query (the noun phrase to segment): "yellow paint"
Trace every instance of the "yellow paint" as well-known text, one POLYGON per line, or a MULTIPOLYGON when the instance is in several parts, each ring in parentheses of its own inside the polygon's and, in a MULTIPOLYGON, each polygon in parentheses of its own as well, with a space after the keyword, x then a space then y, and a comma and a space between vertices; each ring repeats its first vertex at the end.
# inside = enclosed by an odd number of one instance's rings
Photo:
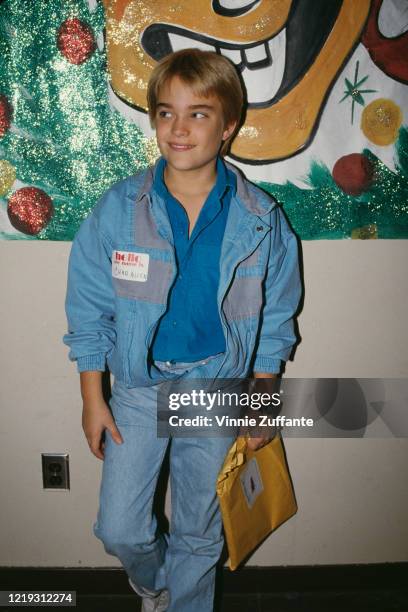
POLYGON ((363 240, 372 239, 378 239, 378 229, 376 224, 371 224, 357 228, 352 229, 351 238, 353 239, 359 239, 363 240))
POLYGON ((232 146, 232 153, 241 159, 256 160, 270 160, 288 157, 303 149, 311 136, 328 89, 363 28, 370 6, 370 0, 345 0, 336 22, 330 34, 312 66, 299 83, 283 98, 271 106, 263 109, 248 109, 245 125, 258 127, 259 133, 256 141, 247 141, 238 135, 232 146))
POLYGON ((6 160, 0 160, 0 197, 6 194, 12 186, 16 178, 16 172, 14 167, 11 163, 6 160))
POLYGON ((399 129, 402 123, 402 112, 399 106, 390 99, 380 98, 370 103, 364 110, 362 114, 361 125, 361 129, 367 138, 376 145, 385 146, 392 144, 397 138, 399 129))

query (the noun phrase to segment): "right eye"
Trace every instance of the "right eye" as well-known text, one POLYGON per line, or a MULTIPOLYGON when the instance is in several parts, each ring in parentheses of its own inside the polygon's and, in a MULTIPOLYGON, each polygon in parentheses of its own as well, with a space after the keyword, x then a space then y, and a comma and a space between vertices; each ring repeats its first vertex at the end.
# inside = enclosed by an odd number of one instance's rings
POLYGON ((158 112, 158 116, 162 118, 167 118, 171 116, 171 115, 170 111, 168 111, 162 110, 158 112))

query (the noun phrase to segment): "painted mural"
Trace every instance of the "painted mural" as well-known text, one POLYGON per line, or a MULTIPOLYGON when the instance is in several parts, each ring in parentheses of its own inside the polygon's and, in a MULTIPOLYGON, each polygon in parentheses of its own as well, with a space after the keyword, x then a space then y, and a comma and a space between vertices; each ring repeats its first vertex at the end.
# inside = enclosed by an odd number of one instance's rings
POLYGON ((241 76, 246 94, 246 112, 229 157, 250 179, 275 196, 282 205, 295 231, 303 239, 372 238, 408 238, 408 0, 194 0, 50 0, 33 3, 26 0, 1 0, 0 5, 0 236, 4 239, 70 240, 103 192, 116 181, 152 163, 159 154, 146 111, 146 86, 155 62, 176 49, 197 47, 222 53, 234 63, 241 76))

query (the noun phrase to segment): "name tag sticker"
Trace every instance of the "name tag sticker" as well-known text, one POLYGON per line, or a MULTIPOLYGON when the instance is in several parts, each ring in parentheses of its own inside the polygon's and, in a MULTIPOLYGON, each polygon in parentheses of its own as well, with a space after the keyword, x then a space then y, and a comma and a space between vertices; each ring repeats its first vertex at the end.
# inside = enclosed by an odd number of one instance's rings
POLYGON ((112 254, 112 275, 114 278, 132 281, 143 282, 147 281, 148 275, 149 259, 149 255, 144 253, 138 253, 114 250, 112 254))

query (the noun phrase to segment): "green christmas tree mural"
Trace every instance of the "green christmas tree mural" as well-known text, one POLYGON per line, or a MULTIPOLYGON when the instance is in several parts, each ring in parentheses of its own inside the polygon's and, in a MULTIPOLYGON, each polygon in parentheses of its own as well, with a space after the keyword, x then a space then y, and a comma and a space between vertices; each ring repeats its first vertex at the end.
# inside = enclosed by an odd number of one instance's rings
MULTIPOLYGON (((9 108, 2 114, 10 116, 10 126, 0 140, 0 160, 6 160, 14 169, 21 185, 34 187, 52 199, 53 214, 49 223, 34 236, 28 233, 10 234, 3 233, 3 238, 57 240, 71 240, 81 223, 104 191, 116 181, 149 164, 145 140, 141 131, 110 108, 107 95, 105 51, 98 48, 96 41, 103 35, 104 17, 101 3, 96 3, 94 12, 90 10, 88 3, 76 0, 33 2, 29 0, 7 0, 0 5, 0 91, 9 108), (72 28, 65 28, 65 41, 59 34, 66 23, 72 28)), ((4 211, 11 197, 10 188, 4 193, 6 168, 0 176, 0 204, 4 211)), ((34 215, 27 220, 27 225, 36 221, 34 215)))

